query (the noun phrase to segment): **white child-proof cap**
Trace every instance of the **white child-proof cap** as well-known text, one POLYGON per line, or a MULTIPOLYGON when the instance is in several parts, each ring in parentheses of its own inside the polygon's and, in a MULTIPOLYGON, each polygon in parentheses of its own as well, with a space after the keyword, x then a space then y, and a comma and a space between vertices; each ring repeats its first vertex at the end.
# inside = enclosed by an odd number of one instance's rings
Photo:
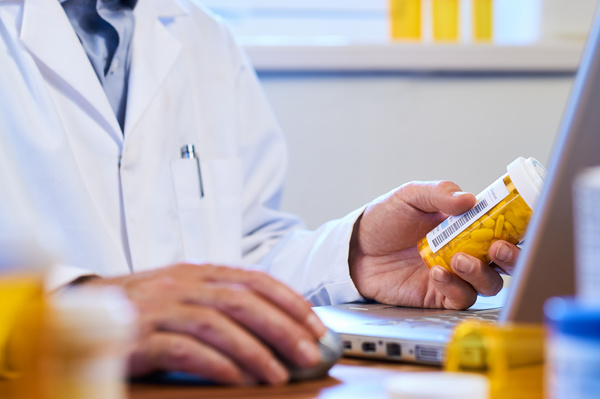
POLYGON ((84 346, 111 342, 117 344, 126 343, 133 340, 136 330, 136 311, 121 290, 114 287, 90 287, 82 286, 67 289, 53 297, 51 303, 51 326, 58 334, 58 338, 61 342, 84 346))
POLYGON ((50 325, 52 348, 50 375, 51 385, 51 396, 56 398, 123 399, 127 397, 125 386, 128 347, 133 341, 135 330, 135 310, 123 292, 113 287, 93 287, 84 285, 67 288, 52 298, 50 309, 50 325))
POLYGON ((392 378, 387 381, 387 387, 388 397, 392 399, 489 399, 489 382, 487 378, 481 375, 466 373, 444 372, 408 372, 392 378))
POLYGON ((516 189, 527 204, 532 210, 534 210, 541 192, 547 172, 543 165, 534 158, 526 158, 520 157, 507 166, 508 174, 516 189))

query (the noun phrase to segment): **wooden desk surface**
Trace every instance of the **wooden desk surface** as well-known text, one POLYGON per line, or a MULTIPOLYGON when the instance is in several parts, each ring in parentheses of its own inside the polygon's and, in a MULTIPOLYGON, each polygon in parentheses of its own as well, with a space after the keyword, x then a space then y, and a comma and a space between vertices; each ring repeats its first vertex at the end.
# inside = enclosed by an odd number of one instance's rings
POLYGON ((258 386, 254 387, 191 386, 172 386, 144 384, 132 384, 129 388, 128 399, 180 399, 205 398, 234 398, 238 399, 279 398, 304 399, 313 398, 327 399, 338 398, 350 399, 357 398, 379 399, 388 397, 384 384, 387 379, 402 372, 427 371, 439 371, 440 367, 431 367, 394 363, 344 358, 330 370, 329 377, 318 380, 294 383, 281 387, 258 386))

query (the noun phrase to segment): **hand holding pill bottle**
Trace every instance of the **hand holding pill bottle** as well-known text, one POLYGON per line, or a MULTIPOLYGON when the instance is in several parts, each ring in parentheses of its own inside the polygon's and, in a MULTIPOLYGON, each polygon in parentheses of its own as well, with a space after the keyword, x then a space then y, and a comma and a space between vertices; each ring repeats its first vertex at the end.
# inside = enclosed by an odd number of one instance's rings
POLYGON ((517 244, 522 241, 525 235, 526 229, 540 194, 546 174, 546 170, 536 159, 520 157, 507 166, 507 172, 477 196, 477 203, 472 209, 461 215, 451 216, 430 232, 418 244, 419 253, 429 268, 438 265, 443 267, 452 272, 450 262, 453 255, 460 252, 473 256, 487 263, 491 262, 488 252, 490 247, 495 241, 502 240, 517 244))

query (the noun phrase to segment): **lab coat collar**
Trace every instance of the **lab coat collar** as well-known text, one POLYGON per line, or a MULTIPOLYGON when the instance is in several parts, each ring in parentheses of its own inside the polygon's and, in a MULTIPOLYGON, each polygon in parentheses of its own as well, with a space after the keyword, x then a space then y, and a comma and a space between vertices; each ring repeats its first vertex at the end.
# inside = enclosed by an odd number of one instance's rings
MULTIPOLYGON (((58 76, 59 80, 71 87, 86 104, 82 104, 82 108, 102 119, 101 123, 116 141, 122 143, 123 134, 105 93, 59 1, 55 0, 24 0, 24 8, 20 39, 33 56, 58 76)), ((180 42, 168 29, 165 25, 171 23, 173 18, 189 14, 189 9, 179 0, 139 0, 134 11, 136 18, 136 25, 133 39, 132 62, 129 79, 128 100, 125 125, 125 135, 132 130, 165 79, 180 53, 182 46, 180 42)))
MULTIPOLYGON (((20 39, 23 44, 38 61, 55 74, 58 85, 65 85, 75 91, 77 95, 72 95, 75 101, 81 101, 81 108, 85 110, 102 124, 118 142, 122 142, 122 135, 120 127, 102 87, 80 42, 58 0, 24 0, 23 18, 20 34, 20 39)), ((48 76, 41 67, 41 72, 48 76)))
POLYGON ((181 16, 188 15, 190 11, 188 5, 178 0, 138 0, 138 4, 141 3, 146 3, 154 9, 156 14, 161 18, 172 17, 176 17, 181 16))
POLYGON ((130 70, 127 108, 125 120, 125 138, 129 138, 135 126, 158 91, 181 52, 182 45, 178 38, 165 26, 172 22, 172 18, 184 15, 188 13, 176 0, 140 0, 134 11, 136 19, 135 31, 132 44, 132 61, 130 70))

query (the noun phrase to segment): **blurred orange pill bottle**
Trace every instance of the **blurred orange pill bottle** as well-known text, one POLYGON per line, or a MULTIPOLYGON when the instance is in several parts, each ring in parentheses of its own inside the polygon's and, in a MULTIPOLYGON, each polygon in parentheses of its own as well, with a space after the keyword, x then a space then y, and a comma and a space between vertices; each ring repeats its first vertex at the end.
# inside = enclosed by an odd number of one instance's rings
POLYGON ((421 0, 389 0, 389 9, 391 37, 396 40, 420 40, 422 36, 421 20, 422 16, 422 4, 421 0))
POLYGON ((42 268, 37 265, 43 264, 35 251, 33 243, 23 243, 13 239, 9 240, 0 236, 0 399, 46 399, 46 392, 44 363, 48 337, 45 330, 45 320, 47 313, 47 305, 44 292, 42 268))
POLYGON ((506 174, 502 176, 477 196, 477 203, 472 209, 461 215, 451 216, 430 232, 418 244, 418 249, 421 256, 429 268, 438 265, 451 271, 450 262, 453 255, 459 252, 466 253, 488 263, 492 262, 488 252, 490 247, 495 241, 503 240, 516 244, 522 241, 525 235, 526 229, 540 194, 547 171, 537 159, 520 157, 508 165, 506 174))

